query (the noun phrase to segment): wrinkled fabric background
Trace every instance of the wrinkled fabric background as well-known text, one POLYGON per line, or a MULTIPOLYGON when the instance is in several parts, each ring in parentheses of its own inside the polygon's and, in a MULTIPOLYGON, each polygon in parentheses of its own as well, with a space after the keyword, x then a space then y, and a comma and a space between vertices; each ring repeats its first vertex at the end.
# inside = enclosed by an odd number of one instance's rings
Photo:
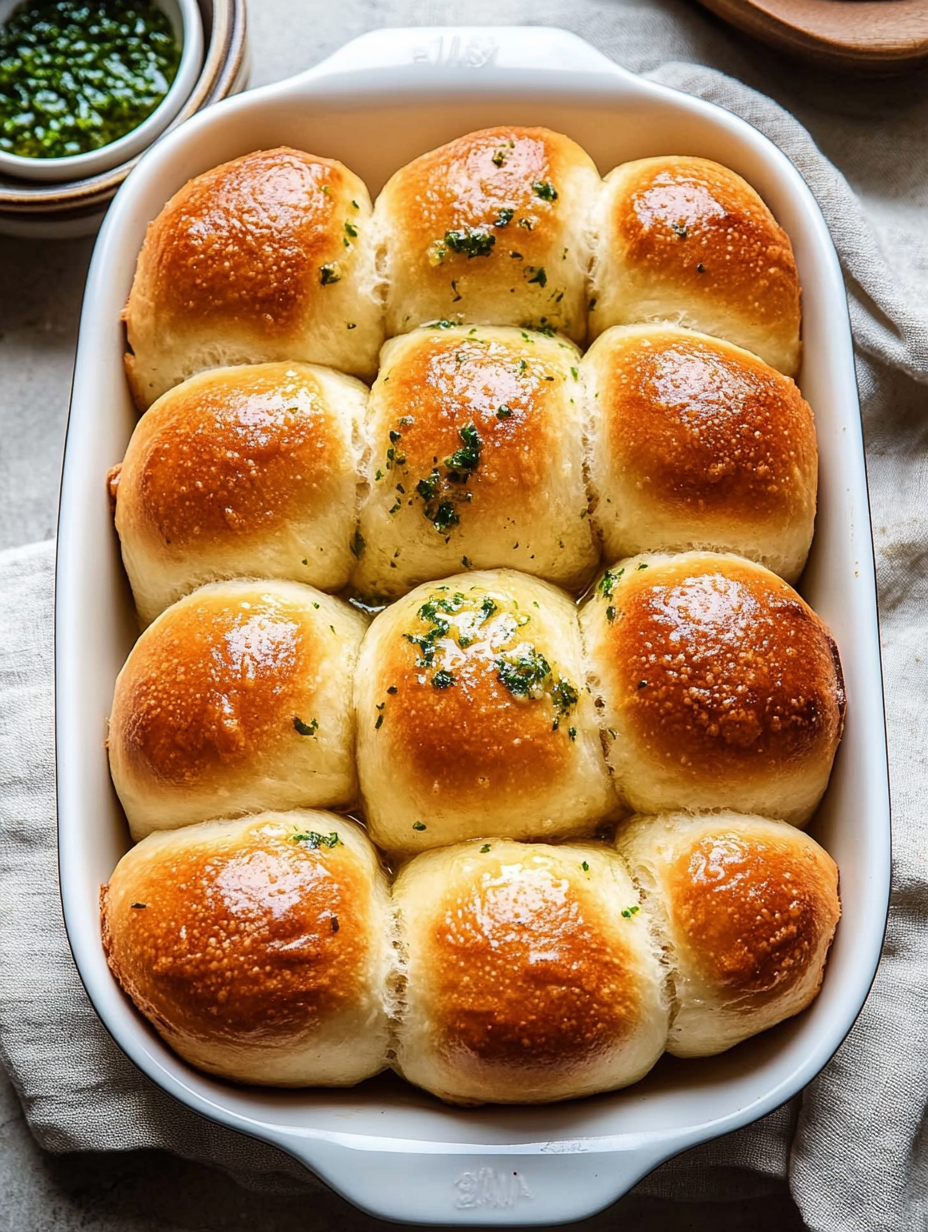
MULTIPOLYGON (((894 888, 883 962, 862 1015, 836 1057, 802 1097, 754 1126, 684 1154, 644 1180, 643 1192, 693 1198, 724 1196, 733 1175, 762 1194, 776 1177, 786 1177, 806 1223, 815 1232, 894 1232, 928 1225, 928 1143, 923 1125, 928 1098, 928 884, 922 811, 928 743, 928 676, 923 628, 927 594, 928 516, 925 503, 928 342, 928 86, 926 75, 895 83, 849 83, 768 55, 681 0, 650 4, 509 0, 461 4, 345 1, 334 14, 316 2, 303 5, 298 20, 281 0, 251 6, 255 85, 306 67, 365 29, 406 24, 553 24, 572 29, 624 66, 730 109, 753 123, 785 151, 813 190, 834 238, 848 286, 865 432, 878 572, 894 814, 894 888)), ((77 978, 61 923, 55 852, 52 625, 53 549, 48 541, 0 553, 0 1056, 21 1098, 29 1125, 43 1147, 54 1152, 159 1147, 224 1167, 249 1185, 277 1190, 313 1186, 312 1178, 284 1155, 203 1121, 160 1092, 134 1069, 100 1026, 77 978)), ((43 533, 48 517, 49 479, 30 470, 33 421, 21 431, 5 396, 0 429, 0 543, 22 543, 43 533)))

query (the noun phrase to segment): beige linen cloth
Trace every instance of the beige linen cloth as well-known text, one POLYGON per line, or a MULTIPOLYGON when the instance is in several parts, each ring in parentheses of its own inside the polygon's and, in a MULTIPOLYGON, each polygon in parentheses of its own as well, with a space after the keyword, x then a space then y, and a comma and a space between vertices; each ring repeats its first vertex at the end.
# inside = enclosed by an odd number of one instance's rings
MULTIPOLYGON (((661 1167, 642 1184, 645 1191, 668 1196, 723 1197, 736 1168, 741 1185, 749 1172, 756 1193, 785 1176, 812 1232, 891 1232, 928 1226, 928 936, 928 825, 923 817, 928 756, 928 648, 926 644, 928 515, 925 460, 928 434, 928 239, 913 226, 913 208, 928 195, 928 125, 895 125, 896 151, 884 164, 861 162, 852 134, 840 152, 842 161, 866 192, 867 210, 797 121, 768 99, 715 70, 673 62, 649 74, 656 80, 715 102, 745 117, 781 147, 800 170, 821 205, 842 260, 851 307, 868 455, 879 578, 894 810, 894 887, 883 963, 863 1012, 838 1054, 801 1097, 756 1125, 691 1151, 661 1167)), ((61 922, 56 880, 52 641, 53 547, 44 543, 0 555, 0 1050, 37 1140, 51 1152, 159 1147, 225 1167, 247 1184, 274 1189, 317 1184, 300 1166, 275 1151, 205 1122, 158 1090, 129 1063, 98 1022, 76 975, 61 922)), ((584 4, 574 28, 622 61, 618 12, 606 5, 584 4)), ((552 18, 535 7, 534 22, 552 18)))

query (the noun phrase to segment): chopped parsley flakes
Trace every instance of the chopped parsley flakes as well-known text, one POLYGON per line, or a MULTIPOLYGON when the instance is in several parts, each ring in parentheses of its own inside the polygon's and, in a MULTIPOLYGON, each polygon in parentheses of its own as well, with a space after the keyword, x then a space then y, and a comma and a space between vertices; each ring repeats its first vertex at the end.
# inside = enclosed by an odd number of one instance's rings
POLYGON ((307 832, 298 832, 292 835, 292 841, 306 844, 311 849, 327 848, 331 850, 342 843, 336 831, 326 835, 311 831, 307 832))
POLYGON ((309 724, 305 723, 299 716, 293 716, 293 725, 296 731, 302 736, 315 736, 319 726, 317 718, 312 718, 309 724))
POLYGON ((546 201, 552 202, 556 200, 558 196, 556 189, 550 181, 537 181, 532 184, 532 189, 536 196, 546 201))

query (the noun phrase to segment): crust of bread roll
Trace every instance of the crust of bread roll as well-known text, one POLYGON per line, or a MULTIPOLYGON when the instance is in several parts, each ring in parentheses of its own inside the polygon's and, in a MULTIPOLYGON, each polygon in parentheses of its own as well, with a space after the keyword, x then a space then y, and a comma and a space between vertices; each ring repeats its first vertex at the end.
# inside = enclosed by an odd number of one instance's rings
POLYGON ((329 369, 293 362, 215 369, 192 378, 163 395, 137 424, 121 466, 111 471, 110 484, 116 498, 115 520, 125 564, 143 627, 180 597, 207 583, 237 577, 274 577, 302 582, 329 591, 346 586, 354 561, 360 428, 368 391, 360 382, 329 369))
POLYGON ((733 171, 707 159, 666 156, 626 163, 608 174, 594 212, 594 254, 592 302, 588 328, 593 339, 609 326, 661 320, 685 326, 738 344, 789 376, 796 375, 800 360, 800 286, 790 240, 754 189, 733 171))
POLYGON ((108 739, 110 770, 135 840, 157 829, 171 829, 217 816, 228 817, 261 809, 350 805, 357 796, 351 680, 366 622, 344 602, 304 585, 278 581, 237 581, 206 586, 169 608, 140 636, 116 681, 108 739))
POLYGON ((567 341, 512 328, 468 327, 420 330, 386 343, 380 373, 373 387, 366 426, 368 456, 367 494, 362 503, 360 529, 363 546, 353 584, 361 594, 384 597, 404 593, 420 582, 457 572, 465 558, 473 568, 512 567, 575 590, 588 583, 599 558, 589 519, 583 463, 585 424, 579 388, 579 351, 567 341))
POLYGON ((148 228, 124 315, 129 347, 125 366, 136 405, 143 411, 165 392, 201 370, 222 365, 292 360, 323 364, 366 380, 373 376, 383 332, 369 194, 362 180, 340 163, 284 147, 249 154, 194 177, 172 197, 148 228))
POLYGON ((239 1082, 283 1086, 349 1086, 385 1068, 395 983, 389 889, 375 850, 358 824, 332 814, 299 810, 205 823, 148 837, 123 857, 101 895, 103 940, 109 964, 126 993, 176 1052, 202 1070, 239 1082))
POLYGON ((589 260, 588 213, 600 188, 599 175, 590 157, 571 139, 546 129, 501 126, 467 134, 410 162, 390 178, 375 203, 375 222, 387 261, 386 325, 388 338, 435 320, 553 328, 580 343, 586 335, 586 279, 589 260))
POLYGON ((646 555, 626 559, 604 573, 580 617, 600 721, 607 734, 606 749, 620 795, 638 812, 652 814, 679 809, 729 808, 803 824, 810 818, 826 787, 843 727, 846 696, 837 648, 825 624, 788 584, 761 566, 732 555, 691 552, 676 556, 646 555))
POLYGON ((406 973, 405 998, 398 1038, 396 1068, 412 1082, 453 1103, 525 1103, 564 1100, 628 1085, 644 1076, 664 1050, 669 1020, 664 974, 647 916, 622 861, 602 844, 531 845, 494 838, 421 854, 401 871, 393 890, 406 973))
POLYGON ((585 679, 576 609, 568 597, 540 580, 502 570, 461 575, 421 586, 377 616, 364 639, 356 675, 359 780, 371 837, 383 849, 403 855, 493 832, 513 838, 590 836, 600 823, 616 814, 616 804, 585 679))
POLYGON ((809 836, 781 821, 724 812, 707 815, 675 814, 637 818, 622 828, 616 841, 662 933, 674 991, 674 1008, 667 1051, 682 1057, 715 1055, 805 1009, 819 992, 829 947, 840 915, 837 867, 829 855, 809 836))
POLYGON ((812 412, 792 380, 741 348, 708 336, 668 325, 617 326, 601 334, 582 360, 581 373, 590 412, 590 478, 595 502, 593 521, 603 540, 605 558, 615 560, 644 551, 714 550, 747 556, 794 583, 802 572, 812 540, 817 493, 817 446, 812 412))

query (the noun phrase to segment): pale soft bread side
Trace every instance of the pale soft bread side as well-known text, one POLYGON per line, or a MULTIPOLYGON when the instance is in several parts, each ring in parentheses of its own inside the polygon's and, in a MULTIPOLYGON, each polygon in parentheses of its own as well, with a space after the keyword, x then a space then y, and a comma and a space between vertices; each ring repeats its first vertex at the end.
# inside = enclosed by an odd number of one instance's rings
POLYGON ((590 441, 589 473, 594 502, 593 523, 602 537, 605 557, 612 561, 644 551, 686 551, 696 549, 735 552, 756 561, 793 583, 801 575, 812 540, 817 493, 817 446, 812 412, 792 380, 741 348, 708 336, 669 325, 617 326, 603 332, 581 361, 581 372, 588 413, 590 441))
POLYGON ((809 836, 783 822, 724 811, 708 815, 674 814, 637 818, 621 828, 616 843, 663 934, 666 958, 671 968, 675 1002, 667 1050, 680 1057, 712 1056, 806 1009, 820 990, 829 947, 840 915, 837 867, 829 855, 809 836))
MULTIPOLYGON (((419 855, 400 872, 393 893, 406 976, 404 1006, 399 1028, 396 1067, 408 1080, 453 1103, 536 1103, 574 1098, 624 1086, 642 1079, 664 1050, 668 1024, 665 976, 647 915, 622 861, 604 845, 591 843, 550 846, 489 838, 419 855)), ((497 830, 502 818, 488 821, 497 830)))
POLYGON ((349 1086, 386 1068, 395 979, 389 888, 374 848, 358 824, 333 814, 300 810, 204 823, 181 830, 151 835, 123 856, 101 896, 103 942, 111 969, 136 1006, 177 1053, 199 1069, 239 1082, 279 1086, 349 1086))
POLYGON ((194 177, 170 199, 148 228, 125 312, 128 346, 126 369, 136 405, 143 411, 165 392, 203 369, 226 365, 291 360, 323 364, 367 380, 374 375, 383 328, 369 194, 362 180, 340 163, 284 147, 250 153, 194 177))
POLYGON ((589 261, 588 214, 599 190, 599 175, 590 157, 570 138, 543 128, 501 126, 467 134, 410 162, 391 177, 375 202, 375 223, 385 257, 387 282, 386 325, 388 338, 434 320, 552 328, 581 343, 586 335, 586 280, 589 261))
POLYGON ((800 284, 789 238, 757 193, 743 178, 720 164, 701 158, 666 156, 622 164, 607 175, 593 213, 594 257, 589 332, 593 339, 609 326, 661 320, 735 342, 787 375, 796 375, 800 360, 800 284))
POLYGON ((464 558, 475 568, 513 567, 572 589, 582 589, 599 560, 589 518, 583 464, 585 426, 579 390, 579 351, 568 341, 512 328, 465 327, 424 329, 390 341, 383 348, 380 373, 372 389, 365 429, 367 441, 367 491, 361 507, 360 530, 363 547, 352 584, 361 594, 386 597, 401 594, 422 581, 459 571, 464 558))
POLYGON ((585 679, 576 610, 568 596, 539 580, 505 570, 468 573, 421 586, 377 616, 363 640, 356 677, 358 774, 372 840, 388 851, 406 854, 492 832, 514 838, 549 838, 591 835, 617 808, 585 679))
POLYGON ((219 816, 231 816, 265 808, 338 807, 353 804, 357 791, 354 751, 353 675, 366 621, 344 602, 299 583, 262 580, 218 583, 204 587, 166 610, 139 638, 117 679, 107 739, 111 773, 134 838, 219 816))
POLYGON ((217 369, 197 375, 163 395, 138 422, 122 464, 110 473, 110 489, 116 501, 115 523, 142 626, 184 595, 209 582, 236 577, 273 577, 298 581, 331 591, 346 586, 354 562, 360 434, 368 390, 359 381, 323 367, 288 362, 217 369))
POLYGON ((724 808, 780 818, 800 826, 809 819, 826 787, 844 723, 845 691, 837 648, 825 624, 788 584, 761 566, 732 555, 693 552, 676 555, 642 555, 619 562, 602 575, 580 617, 594 695, 617 788, 631 807, 641 813, 724 808))

